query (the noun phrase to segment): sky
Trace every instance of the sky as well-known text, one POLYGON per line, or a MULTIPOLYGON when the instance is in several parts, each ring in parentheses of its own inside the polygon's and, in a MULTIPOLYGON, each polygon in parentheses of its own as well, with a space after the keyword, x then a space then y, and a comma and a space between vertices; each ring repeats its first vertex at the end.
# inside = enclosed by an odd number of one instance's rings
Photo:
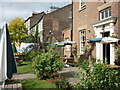
POLYGON ((0 0, 0 27, 2 27, 5 22, 9 23, 10 21, 16 17, 23 17, 21 18, 26 19, 32 15, 32 12, 43 12, 41 11, 47 12, 48 9, 49 11, 49 8, 51 5, 56 6, 60 8, 65 6, 71 3, 71 0, 0 0))

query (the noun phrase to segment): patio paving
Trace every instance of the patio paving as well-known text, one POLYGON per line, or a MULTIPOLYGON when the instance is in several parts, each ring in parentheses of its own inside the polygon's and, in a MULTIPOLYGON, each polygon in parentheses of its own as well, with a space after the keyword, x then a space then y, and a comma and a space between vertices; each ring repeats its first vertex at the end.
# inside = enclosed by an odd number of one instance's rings
POLYGON ((63 70, 58 73, 64 76, 68 77, 69 80, 68 80, 71 85, 73 85, 77 84, 77 83, 81 80, 79 79, 83 77, 78 77, 77 74, 79 72, 85 72, 81 69, 78 69, 78 67, 71 67, 67 68, 63 68, 63 70))
POLYGON ((18 74, 14 74, 13 76, 13 80, 26 80, 38 77, 34 74, 32 73, 19 74, 18 72, 18 74))
MULTIPOLYGON (((82 70, 78 69, 78 67, 70 67, 68 68, 63 68, 62 71, 59 72, 59 74, 60 74, 67 77, 70 84, 73 85, 77 84, 79 81, 80 79, 81 78, 76 75, 77 73, 82 71, 83 72, 82 70)), ((13 80, 26 80, 38 77, 33 73, 28 73, 22 74, 18 73, 13 75, 13 80)))

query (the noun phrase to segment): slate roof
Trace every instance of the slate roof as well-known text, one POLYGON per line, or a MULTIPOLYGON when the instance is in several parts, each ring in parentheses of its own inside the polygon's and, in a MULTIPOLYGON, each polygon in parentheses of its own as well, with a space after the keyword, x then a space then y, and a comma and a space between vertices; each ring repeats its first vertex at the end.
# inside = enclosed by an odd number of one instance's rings
POLYGON ((35 25, 39 23, 43 17, 43 15, 46 13, 42 12, 40 13, 33 13, 32 16, 28 17, 25 21, 26 23, 30 18, 30 29, 32 29, 35 25))

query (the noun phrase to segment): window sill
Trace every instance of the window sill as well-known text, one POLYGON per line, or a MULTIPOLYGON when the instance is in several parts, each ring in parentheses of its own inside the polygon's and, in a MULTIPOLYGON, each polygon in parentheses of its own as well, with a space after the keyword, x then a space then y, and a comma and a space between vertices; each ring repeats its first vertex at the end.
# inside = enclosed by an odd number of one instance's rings
POLYGON ((103 21, 107 19, 110 19, 112 16, 102 19, 99 20, 102 21, 103 21))
POLYGON ((82 10, 86 9, 86 4, 82 6, 81 7, 79 10, 79 12, 84 11, 82 10))
POLYGON ((80 51, 80 55, 86 54, 85 53, 85 52, 80 51))

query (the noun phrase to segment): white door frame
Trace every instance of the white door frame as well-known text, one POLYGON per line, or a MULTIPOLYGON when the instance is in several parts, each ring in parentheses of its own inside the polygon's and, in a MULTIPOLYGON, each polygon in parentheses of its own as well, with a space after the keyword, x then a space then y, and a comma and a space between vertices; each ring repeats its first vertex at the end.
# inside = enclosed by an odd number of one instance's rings
MULTIPOLYGON (((116 20, 114 19, 116 18, 112 18, 110 19, 96 23, 97 24, 93 24, 94 29, 96 37, 97 38, 102 38, 102 33, 106 32, 110 32, 110 36, 113 36, 115 32, 114 29, 114 24, 116 20), (104 25, 104 29, 103 31, 103 27, 104 25)), ((103 60, 103 44, 101 43, 96 43, 96 57, 97 61, 96 61, 98 64, 99 60, 103 60)), ((110 44, 110 64, 114 65, 115 63, 114 64, 115 58, 114 45, 115 44, 110 44)), ((99 62, 102 63, 102 62, 103 61, 99 62)))

